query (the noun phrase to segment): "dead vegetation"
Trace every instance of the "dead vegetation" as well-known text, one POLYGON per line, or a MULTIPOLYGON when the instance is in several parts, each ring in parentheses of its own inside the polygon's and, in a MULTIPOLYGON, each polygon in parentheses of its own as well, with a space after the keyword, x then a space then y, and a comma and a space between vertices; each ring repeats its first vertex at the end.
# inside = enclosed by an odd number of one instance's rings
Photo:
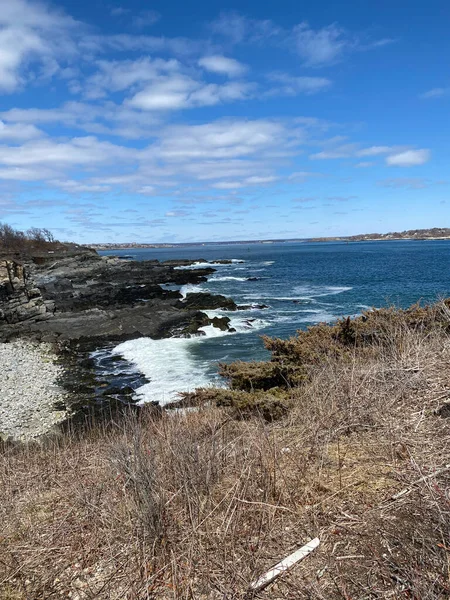
POLYGON ((450 599, 450 420, 445 408, 450 401, 450 347, 447 304, 441 303, 431 308, 406 312, 388 311, 319 331, 322 339, 332 340, 331 344, 314 345, 311 332, 287 342, 273 342, 275 357, 282 366, 289 349, 291 362, 303 370, 301 381, 254 392, 262 402, 265 393, 284 407, 278 419, 270 422, 238 402, 239 394, 252 395, 252 391, 236 389, 221 406, 208 405, 170 414, 149 410, 122 420, 32 446, 4 446, 0 456, 1 518, 0 551, 0 597, 11 600, 59 598, 90 599, 236 599, 240 598, 295 599, 450 599), (315 536, 322 540, 319 549, 257 596, 248 592, 249 584, 270 567, 315 536), (315 360, 300 362, 309 346, 315 360), (343 331, 351 343, 332 336, 343 331))
POLYGON ((54 237, 51 231, 45 228, 31 228, 25 232, 15 229, 9 225, 0 222, 0 255, 11 256, 16 255, 27 255, 33 252, 54 250, 62 246, 54 237))

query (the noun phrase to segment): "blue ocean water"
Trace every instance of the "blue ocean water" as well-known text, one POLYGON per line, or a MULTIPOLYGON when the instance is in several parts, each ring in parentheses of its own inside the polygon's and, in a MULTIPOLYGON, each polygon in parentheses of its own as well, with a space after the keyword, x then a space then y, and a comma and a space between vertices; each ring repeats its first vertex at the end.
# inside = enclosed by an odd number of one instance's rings
POLYGON ((406 307, 420 300, 427 303, 450 295, 450 241, 390 241, 375 242, 277 243, 205 245, 159 249, 139 249, 105 252, 101 254, 127 255, 136 260, 181 258, 214 260, 235 259, 231 265, 220 265, 207 282, 198 286, 186 286, 180 292, 203 291, 231 296, 238 304, 266 304, 268 308, 227 313, 213 312, 231 317, 236 333, 228 335, 208 327, 204 337, 187 340, 152 340, 144 338, 121 344, 116 350, 149 378, 150 383, 136 391, 138 399, 167 402, 175 398, 176 393, 212 383, 220 383, 217 374, 217 363, 238 360, 260 360, 269 357, 260 338, 261 334, 285 338, 295 334, 297 330, 322 321, 331 322, 341 316, 356 315, 366 308, 390 305, 406 307))

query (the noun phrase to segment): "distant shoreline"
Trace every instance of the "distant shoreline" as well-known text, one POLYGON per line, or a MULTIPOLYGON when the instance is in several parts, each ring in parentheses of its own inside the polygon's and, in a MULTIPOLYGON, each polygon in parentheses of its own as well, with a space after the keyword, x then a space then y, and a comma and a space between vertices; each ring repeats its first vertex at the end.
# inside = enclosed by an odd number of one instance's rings
POLYGON ((450 228, 435 228, 431 229, 410 230, 402 232, 398 232, 363 234, 351 236, 320 237, 316 238, 301 238, 258 240, 225 241, 215 242, 207 242, 165 243, 108 243, 84 244, 84 246, 100 251, 109 250, 161 249, 180 248, 185 248, 203 246, 236 245, 249 245, 287 243, 332 242, 354 242, 377 241, 399 241, 412 240, 427 241, 450 240, 450 228))

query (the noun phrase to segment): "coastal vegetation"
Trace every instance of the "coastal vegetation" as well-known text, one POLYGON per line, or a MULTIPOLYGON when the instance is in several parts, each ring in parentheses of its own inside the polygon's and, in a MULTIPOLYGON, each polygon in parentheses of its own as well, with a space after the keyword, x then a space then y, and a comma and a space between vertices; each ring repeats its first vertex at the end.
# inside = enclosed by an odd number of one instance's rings
POLYGON ((93 420, 41 442, 24 445, 2 443, 0 469, 2 535, 0 539, 0 597, 10 600, 67 597, 74 599, 203 599, 266 598, 351 599, 386 598, 443 599, 449 597, 450 449, 450 301, 443 301, 431 306, 414 306, 407 310, 386 309, 366 312, 359 318, 342 320, 333 325, 318 325, 287 340, 264 339, 273 356, 269 362, 231 364, 221 368, 230 385, 226 390, 203 389, 180 400, 196 409, 164 411, 155 406, 119 413, 100 421, 93 420), (263 592, 248 592, 250 583, 283 558, 315 536, 322 542, 316 551, 263 592))
POLYGON ((62 245, 55 239, 52 232, 46 228, 31 228, 26 231, 17 230, 8 224, 0 222, 0 256, 8 254, 28 254, 31 252, 39 250, 51 250, 62 245))

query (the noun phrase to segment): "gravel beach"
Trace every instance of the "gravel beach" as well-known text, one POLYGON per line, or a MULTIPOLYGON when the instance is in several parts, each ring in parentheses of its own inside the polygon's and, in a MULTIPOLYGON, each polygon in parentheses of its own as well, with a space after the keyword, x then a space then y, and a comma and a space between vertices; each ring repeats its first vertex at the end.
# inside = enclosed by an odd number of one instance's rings
POLYGON ((62 374, 63 368, 55 363, 55 357, 49 344, 39 344, 22 340, 18 340, 10 343, 0 343, 0 438, 27 441, 46 433, 67 417, 67 410, 54 410, 55 403, 64 402, 67 394, 62 388, 57 385, 57 379, 62 374))

